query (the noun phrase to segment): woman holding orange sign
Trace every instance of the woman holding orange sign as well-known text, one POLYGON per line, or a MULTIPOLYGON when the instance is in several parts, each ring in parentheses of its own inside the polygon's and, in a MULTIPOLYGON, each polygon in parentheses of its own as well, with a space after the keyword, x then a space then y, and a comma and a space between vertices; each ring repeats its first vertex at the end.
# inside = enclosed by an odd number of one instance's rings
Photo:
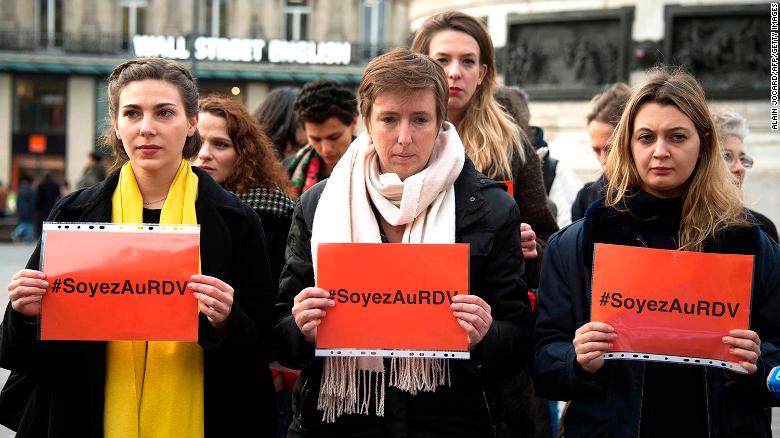
MULTIPOLYGON (((780 363, 780 328, 775 317, 780 309, 780 249, 749 221, 722 158, 717 136, 701 86, 692 76, 679 71, 655 70, 633 91, 614 134, 606 169, 608 184, 606 197, 595 202, 583 219, 551 237, 543 266, 539 294, 534 371, 537 393, 546 398, 571 401, 564 418, 566 437, 707 436, 772 436, 765 409, 773 403, 765 382, 770 369, 780 363), (696 365, 622 360, 605 361, 603 356, 622 335, 608 324, 590 320, 591 298, 591 277, 595 243, 728 254, 755 255, 750 330, 732 330, 721 337, 747 374, 696 365)), ((679 329, 679 342, 685 342, 685 329, 679 329)))
POLYGON ((321 182, 302 195, 294 213, 277 305, 276 343, 279 362, 303 370, 294 394, 294 419, 288 435, 294 437, 348 436, 353 437, 494 437, 500 417, 493 403, 497 378, 520 368, 528 348, 530 314, 522 275, 518 207, 498 184, 475 171, 453 126, 446 122, 448 84, 442 68, 426 56, 398 48, 371 61, 365 69, 359 93, 366 132, 354 141, 327 181, 321 182), (327 291, 314 287, 317 242, 470 243, 470 295, 454 296, 451 306, 453 315, 467 335, 472 357, 468 360, 360 357, 355 363, 343 357, 314 358, 318 326, 334 304, 327 291))
POLYGON ((270 312, 276 287, 270 273, 262 227, 254 211, 218 186, 206 172, 190 166, 187 160, 197 155, 201 142, 196 126, 198 118, 198 92, 190 72, 181 64, 163 59, 141 58, 119 64, 108 78, 109 115, 114 126, 104 138, 117 157, 117 168, 105 181, 65 197, 54 208, 48 221, 183 224, 201 224, 201 274, 192 276, 189 288, 198 302, 200 313, 198 343, 137 341, 86 342, 38 341, 36 334, 41 301, 49 282, 39 269, 40 243, 25 269, 16 273, 8 287, 10 300, 0 330, 0 365, 12 372, 0 398, 0 421, 23 436, 190 437, 243 435, 253 431, 258 436, 273 436, 275 407, 269 369, 270 312))

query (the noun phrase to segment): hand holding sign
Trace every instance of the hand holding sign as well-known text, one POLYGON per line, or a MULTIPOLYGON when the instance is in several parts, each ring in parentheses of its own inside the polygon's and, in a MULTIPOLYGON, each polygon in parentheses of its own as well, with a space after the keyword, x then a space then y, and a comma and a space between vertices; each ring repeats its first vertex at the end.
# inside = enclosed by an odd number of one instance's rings
POLYGON ((40 312, 42 297, 48 287, 45 274, 40 271, 27 269, 23 269, 12 276, 12 281, 8 284, 9 299, 12 304, 12 308, 26 317, 31 319, 37 317, 40 312))
POLYGON ((748 374, 754 374, 757 370, 756 363, 761 354, 760 349, 760 338, 756 332, 749 330, 730 330, 730 336, 726 336, 722 339, 725 344, 732 346, 729 350, 730 353, 746 360, 738 363, 746 370, 748 374))
POLYGON ((292 310, 292 314, 295 322, 304 335, 307 340, 312 343, 316 342, 317 329, 326 313, 324 309, 335 306, 334 300, 330 298, 330 294, 323 289, 315 287, 309 287, 302 290, 294 299, 294 304, 292 310))
POLYGON ((205 315, 217 331, 221 330, 225 327, 227 318, 232 309, 234 290, 231 286, 219 279, 214 277, 203 275, 192 275, 189 287, 195 292, 194 297, 198 300, 199 306, 199 311, 205 315))
POLYGON ((614 348, 612 343, 617 337, 613 327, 607 324, 600 322, 589 322, 575 331, 575 336, 573 343, 576 354, 576 359, 584 371, 591 373, 595 373, 603 366, 604 362, 603 353, 614 348))
POLYGON ((451 308, 460 326, 467 332, 470 348, 478 344, 484 337, 492 324, 491 308, 481 297, 474 295, 457 295, 452 298, 451 308))

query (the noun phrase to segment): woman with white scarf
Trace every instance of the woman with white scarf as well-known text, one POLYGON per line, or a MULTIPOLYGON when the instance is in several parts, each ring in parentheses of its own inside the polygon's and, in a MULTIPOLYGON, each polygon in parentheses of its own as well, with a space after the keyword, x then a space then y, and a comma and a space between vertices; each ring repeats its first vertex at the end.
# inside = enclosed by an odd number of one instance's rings
POLYGON ((294 418, 288 437, 350 436, 427 437, 494 437, 501 412, 493 402, 498 378, 512 373, 526 363, 530 345, 530 316, 522 273, 518 208, 500 184, 475 171, 454 128, 446 120, 448 85, 442 68, 426 56, 399 48, 374 59, 366 68, 359 92, 366 132, 354 141, 329 178, 303 194, 296 207, 287 248, 287 263, 280 282, 275 337, 278 358, 283 364, 303 370, 293 397, 294 418), (471 359, 461 361, 441 359, 314 358, 317 328, 334 303, 327 292, 315 286, 316 249, 319 242, 408 243, 469 243, 470 294, 453 297, 453 315, 468 336, 471 359), (366 373, 371 384, 365 386, 366 373))

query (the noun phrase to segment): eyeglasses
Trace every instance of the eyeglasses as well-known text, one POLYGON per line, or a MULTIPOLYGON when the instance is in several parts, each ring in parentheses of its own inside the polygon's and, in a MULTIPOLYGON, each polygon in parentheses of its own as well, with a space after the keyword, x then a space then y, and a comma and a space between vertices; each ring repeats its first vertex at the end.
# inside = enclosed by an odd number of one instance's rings
MULTIPOLYGON (((744 168, 748 169, 752 168, 754 164, 754 159, 744 153, 740 153, 739 160, 744 168)), ((735 158, 732 152, 725 149, 722 153, 724 159, 729 166, 735 163, 735 158)))

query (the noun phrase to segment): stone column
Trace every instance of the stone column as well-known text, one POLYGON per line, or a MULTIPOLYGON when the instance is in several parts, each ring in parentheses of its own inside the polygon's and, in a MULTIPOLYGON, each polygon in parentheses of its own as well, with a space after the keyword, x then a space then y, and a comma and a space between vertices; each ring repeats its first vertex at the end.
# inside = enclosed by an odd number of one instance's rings
POLYGON ((4 163, 0 167, 0 179, 4 184, 8 185, 10 175, 12 158, 12 121, 14 116, 12 106, 13 98, 12 75, 3 72, 0 76, 0 114, 6 115, 0 118, 0 163, 4 163))
POLYGON ((94 77, 84 76, 69 76, 67 84, 66 127, 67 136, 66 140, 65 177, 73 188, 82 174, 86 155, 94 149, 95 141, 95 122, 96 86, 94 77))

